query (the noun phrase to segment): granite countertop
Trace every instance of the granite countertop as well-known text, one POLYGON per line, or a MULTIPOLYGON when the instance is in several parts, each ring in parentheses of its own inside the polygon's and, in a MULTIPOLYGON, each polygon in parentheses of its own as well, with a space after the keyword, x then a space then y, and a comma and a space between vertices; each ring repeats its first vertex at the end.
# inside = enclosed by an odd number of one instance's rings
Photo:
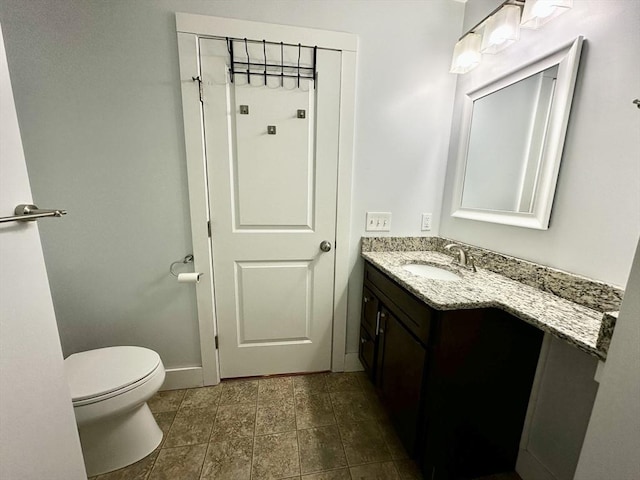
POLYGON ((440 310, 452 310, 493 307, 501 309, 549 333, 574 345, 585 352, 604 360, 607 354, 601 336, 602 327, 604 322, 603 313, 521 283, 485 269, 478 268, 476 272, 452 265, 452 258, 445 254, 433 251, 393 251, 391 252, 361 252, 362 257, 377 267, 413 294, 435 309, 440 310), (419 263, 437 266, 454 272, 461 276, 461 280, 457 281, 435 280, 415 275, 402 268, 407 263, 419 263))

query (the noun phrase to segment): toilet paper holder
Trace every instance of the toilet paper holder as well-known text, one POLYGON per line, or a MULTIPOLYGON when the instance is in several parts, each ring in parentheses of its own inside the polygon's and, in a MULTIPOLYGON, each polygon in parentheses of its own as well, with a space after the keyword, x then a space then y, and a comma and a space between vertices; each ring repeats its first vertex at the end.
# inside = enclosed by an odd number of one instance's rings
POLYGON ((184 257, 184 259, 176 261, 172 263, 171 264, 169 270, 170 274, 175 277, 178 277, 178 274, 174 271, 174 267, 179 264, 185 264, 192 263, 194 262, 194 258, 193 254, 189 254, 184 257))

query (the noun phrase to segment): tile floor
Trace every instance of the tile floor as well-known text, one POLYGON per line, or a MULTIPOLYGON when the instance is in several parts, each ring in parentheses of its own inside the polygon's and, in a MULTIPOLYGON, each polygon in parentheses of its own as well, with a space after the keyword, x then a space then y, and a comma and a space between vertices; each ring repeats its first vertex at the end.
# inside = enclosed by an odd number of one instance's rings
POLYGON ((420 479, 414 463, 410 461, 386 417, 369 381, 363 373, 334 373, 224 381, 218 386, 160 392, 149 401, 149 405, 165 435, 161 446, 146 458, 126 468, 96 477, 91 480, 191 480, 206 479, 253 480, 290 478, 311 480, 420 479))

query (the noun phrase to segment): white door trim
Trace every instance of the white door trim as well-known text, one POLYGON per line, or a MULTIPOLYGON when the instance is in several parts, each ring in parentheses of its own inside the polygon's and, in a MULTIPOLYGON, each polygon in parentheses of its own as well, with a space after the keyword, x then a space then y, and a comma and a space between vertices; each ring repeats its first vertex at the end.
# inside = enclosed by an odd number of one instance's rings
POLYGON ((353 152, 357 36, 352 34, 192 14, 176 13, 176 27, 178 39, 179 57, 191 221, 191 225, 195 271, 204 273, 203 280, 196 287, 203 380, 204 385, 218 384, 220 380, 218 356, 214 341, 217 332, 214 299, 211 243, 208 234, 207 223, 209 219, 207 180, 202 105, 199 100, 199 84, 192 79, 200 74, 198 43, 198 36, 210 36, 263 39, 288 43, 301 43, 342 51, 342 71, 341 78, 336 229, 333 333, 332 344, 332 371, 343 371, 345 366, 348 279, 349 270, 351 196, 353 152))

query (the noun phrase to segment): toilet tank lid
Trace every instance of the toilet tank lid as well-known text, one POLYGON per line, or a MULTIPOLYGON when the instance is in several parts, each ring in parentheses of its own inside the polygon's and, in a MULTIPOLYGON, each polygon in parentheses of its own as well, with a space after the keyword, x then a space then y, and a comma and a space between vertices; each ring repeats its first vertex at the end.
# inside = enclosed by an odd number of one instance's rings
POLYGON ((161 362, 159 355, 150 349, 134 346, 118 346, 97 349, 73 354, 66 358, 64 362, 65 370, 71 393, 72 400, 77 401, 99 396, 124 388, 138 381, 151 374, 161 362))

